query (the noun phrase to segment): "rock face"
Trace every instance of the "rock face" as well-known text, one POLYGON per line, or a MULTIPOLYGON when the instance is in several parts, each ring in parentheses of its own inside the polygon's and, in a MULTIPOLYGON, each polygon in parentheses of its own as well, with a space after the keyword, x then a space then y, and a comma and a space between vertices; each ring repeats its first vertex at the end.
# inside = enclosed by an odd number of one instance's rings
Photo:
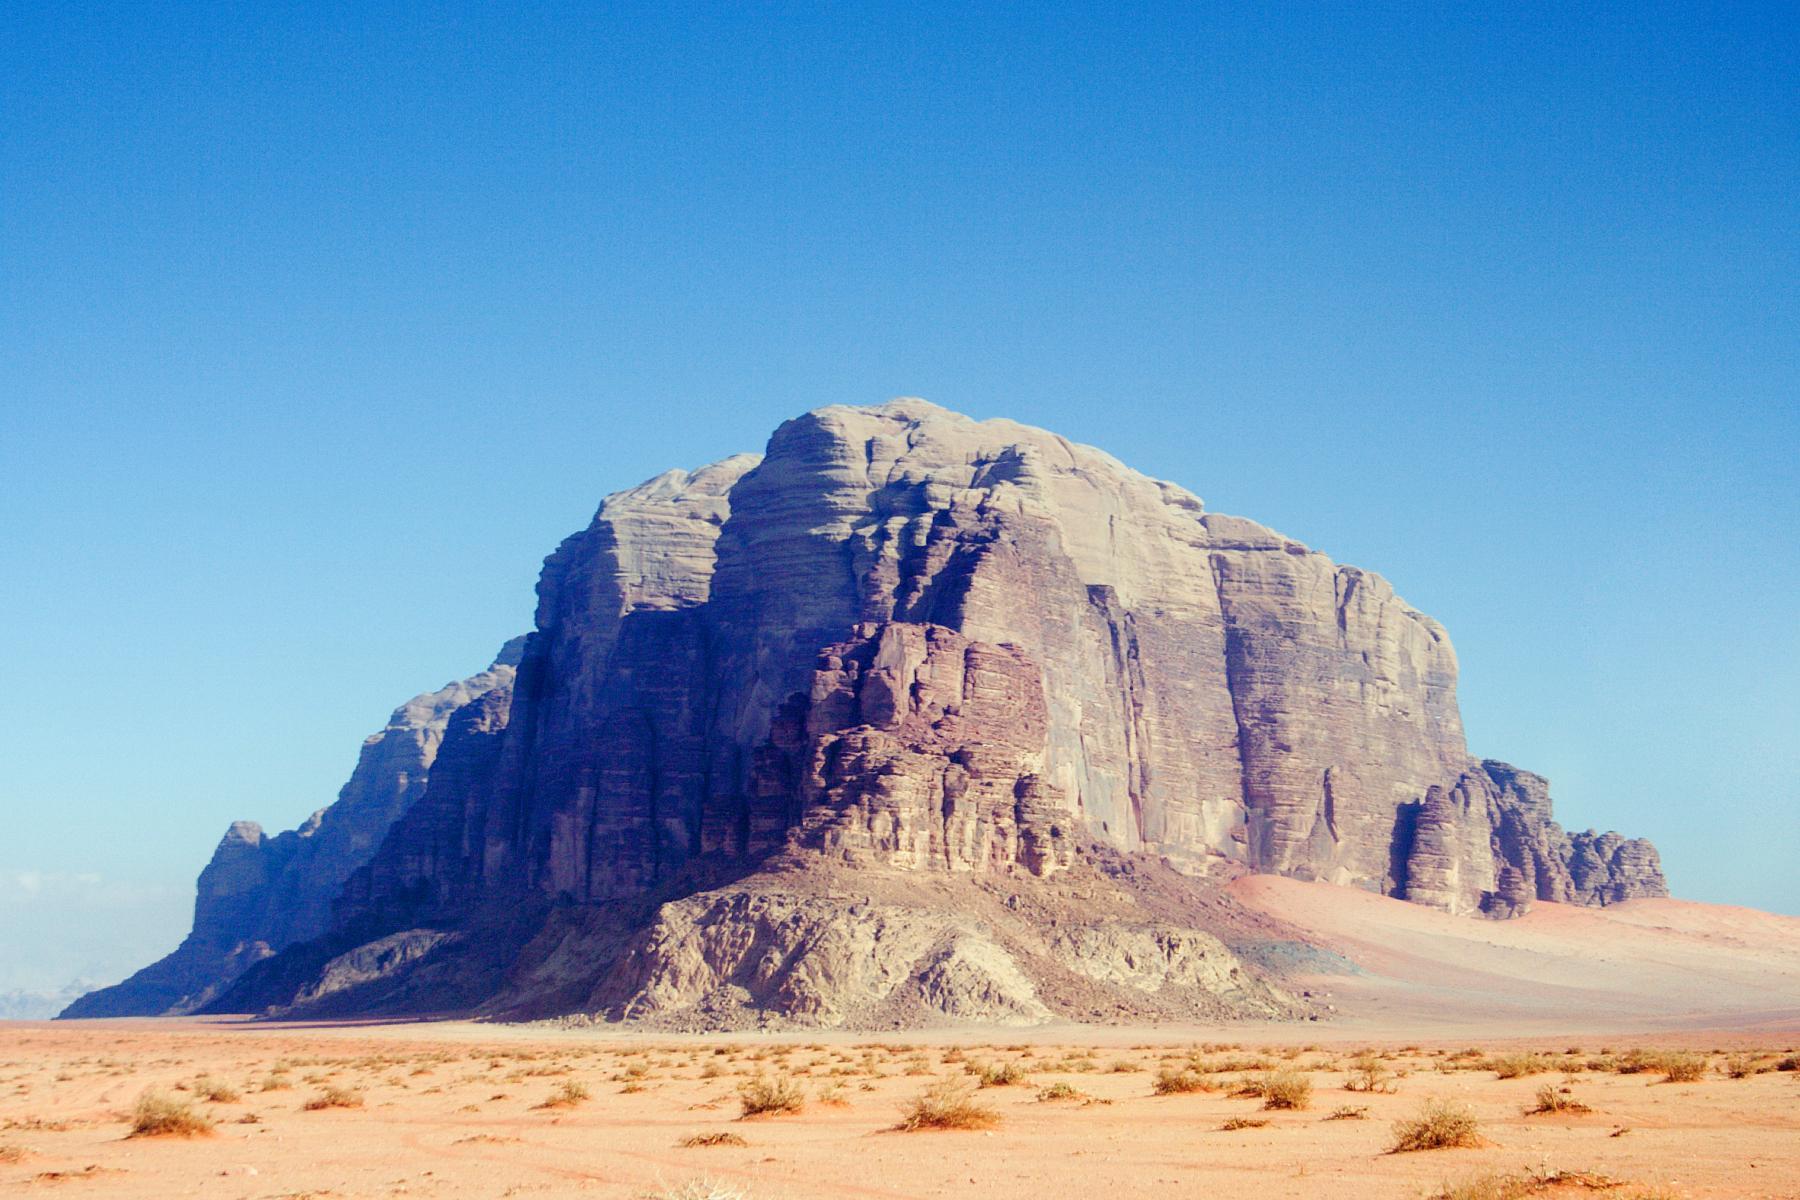
POLYGON ((63 1011, 66 1017, 101 1017, 190 1013, 210 1002, 249 966, 289 946, 320 937, 331 927, 332 908, 350 874, 371 858, 392 825, 423 796, 448 725, 473 704, 505 711, 523 638, 509 642, 486 671, 409 700, 393 712, 384 728, 364 741, 356 767, 334 804, 317 812, 302 826, 270 838, 255 821, 233 822, 199 877, 193 929, 175 951, 115 986, 87 993, 63 1011))
MULTIPOLYGON (((458 953, 419 932, 463 927, 475 913, 544 911, 543 933, 492 990, 502 1008, 532 1008, 528 977, 572 1008, 621 1016, 745 1005, 820 1021, 902 1010, 950 1015, 970 1004, 996 1019, 1036 1019, 1047 979, 1078 976, 1104 944, 1129 963, 1088 977, 1118 989, 1152 976, 1223 996, 1233 962, 1199 932, 1151 922, 1108 933, 1072 912, 1061 937, 997 954, 1004 918, 957 926, 901 903, 835 919, 820 900, 787 898, 780 881, 825 868, 909 879, 1052 880, 1106 852, 1168 863, 1195 878, 1264 871, 1367 888, 1457 912, 1509 916, 1540 900, 1596 904, 1666 892, 1653 848, 1612 835, 1569 835, 1553 822, 1543 779, 1467 753, 1455 696, 1457 663, 1444 629, 1400 600, 1388 584, 1248 520, 1208 513, 1196 496, 1052 434, 1004 421, 977 422, 911 399, 871 408, 826 408, 781 425, 764 454, 667 474, 613 497, 545 562, 536 617, 512 690, 471 693, 452 706, 425 796, 395 808, 379 851, 342 871, 326 942, 335 956, 402 933, 424 962, 458 953), (575 960, 544 949, 590 909, 600 917, 575 960), (885 957, 851 968, 844 949, 886 939, 885 957)), ((221 851, 238 892, 266 896, 272 851, 221 851)), ((224 1005, 292 996, 288 967, 258 968, 224 1005)), ((208 946, 269 944, 255 920, 236 920, 208 946)))
POLYGON ((776 721, 752 771, 751 792, 769 801, 792 800, 795 817, 789 834, 796 845, 823 850, 852 863, 871 862, 904 869, 1001 870, 1015 864, 1040 875, 1069 864, 1074 830, 1068 803, 1042 781, 1048 715, 1041 675, 1034 663, 1015 647, 974 642, 943 626, 891 623, 859 626, 853 639, 826 649, 803 707, 794 700, 776 721))

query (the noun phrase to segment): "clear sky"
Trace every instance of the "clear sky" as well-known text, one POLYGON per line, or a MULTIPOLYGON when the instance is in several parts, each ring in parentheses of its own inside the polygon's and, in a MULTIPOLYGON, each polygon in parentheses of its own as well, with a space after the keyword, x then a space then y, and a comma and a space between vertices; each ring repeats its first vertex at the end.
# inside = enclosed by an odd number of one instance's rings
POLYGON ((777 421, 815 406, 907 395, 1050 427, 1388 578, 1456 640, 1471 749, 1548 774, 1563 822, 1654 837, 1679 895, 1800 913, 1800 98, 1800 39, 1793 5, 705 5, 49 4, 0 8, 0 779, 0 989, 115 977, 171 947, 185 929, 194 876, 233 817, 286 828, 332 799, 365 736, 406 696, 475 670, 529 621, 537 564, 611 489, 760 445, 777 421))

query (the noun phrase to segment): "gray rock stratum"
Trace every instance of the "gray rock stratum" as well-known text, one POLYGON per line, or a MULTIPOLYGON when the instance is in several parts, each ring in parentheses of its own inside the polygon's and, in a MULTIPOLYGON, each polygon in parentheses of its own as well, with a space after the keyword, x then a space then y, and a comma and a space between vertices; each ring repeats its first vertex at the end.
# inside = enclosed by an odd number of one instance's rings
POLYGON ((1342 565, 1252 521, 1209 513, 1192 493, 1134 472, 1102 452, 1011 421, 974 421, 918 400, 822 409, 781 425, 764 454, 667 474, 604 500, 593 522, 545 561, 536 620, 511 688, 493 671, 407 726, 411 758, 347 793, 308 830, 271 840, 236 826, 203 878, 194 934, 173 957, 69 1012, 214 1009, 299 1012, 471 1009, 500 1014, 576 1013, 682 1024, 1034 1021, 1057 1015, 1278 1013, 1302 1010, 1231 950, 1262 938, 1211 896, 1219 880, 1252 871, 1345 884, 1460 913, 1507 917, 1540 900, 1597 905, 1667 892, 1649 844, 1558 827, 1542 777, 1468 754, 1455 698, 1457 663, 1445 631, 1372 573, 1342 565), (301 860, 346 803, 358 809, 355 843, 301 860))

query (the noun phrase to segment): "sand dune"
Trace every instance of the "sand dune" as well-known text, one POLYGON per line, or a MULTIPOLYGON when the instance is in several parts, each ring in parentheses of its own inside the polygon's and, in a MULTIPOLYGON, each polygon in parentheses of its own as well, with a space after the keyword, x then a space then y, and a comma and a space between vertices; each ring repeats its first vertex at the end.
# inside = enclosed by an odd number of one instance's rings
POLYGON ((1246 907, 1310 931, 1320 943, 1354 961, 1358 973, 1314 975, 1311 986, 1328 991, 1347 1021, 1369 1025, 1390 1024, 1418 1033, 1464 1028, 1488 1036, 1506 1032, 1709 1028, 1800 1029, 1800 920, 1746 909, 1667 899, 1640 899, 1601 909, 1541 903, 1524 917, 1508 921, 1470 920, 1355 889, 1255 875, 1234 882, 1229 889, 1246 907))

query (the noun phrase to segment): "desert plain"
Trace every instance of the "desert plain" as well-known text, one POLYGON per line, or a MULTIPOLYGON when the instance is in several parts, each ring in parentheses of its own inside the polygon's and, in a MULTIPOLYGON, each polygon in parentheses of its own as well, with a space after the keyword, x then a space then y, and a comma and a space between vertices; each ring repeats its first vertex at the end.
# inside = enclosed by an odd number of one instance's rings
POLYGON ((234 1200, 372 1197, 1091 1197, 1098 1188, 1115 1195, 1302 1197, 1795 1197, 1800 1187, 1800 1035, 1709 1031, 1657 1038, 1396 1043, 1355 1031, 1294 1026, 1214 1031, 1043 1029, 1020 1034, 664 1036, 458 1023, 303 1028, 219 1019, 9 1025, 0 1036, 0 1187, 13 1194, 103 1198, 198 1196, 234 1200), (1453 1119, 1472 1120, 1467 1146, 1395 1152, 1396 1138, 1436 1100, 1453 1119), (921 1096, 945 1102, 919 1112, 921 1096))
POLYGON ((1500 1200, 1534 1197, 1693 1198, 1800 1197, 1800 943, 1793 918, 1659 898, 1595 910, 1547 904, 1512 922, 1477 922, 1346 889, 1259 876, 1232 885, 1239 900, 1274 919, 1305 924, 1330 951, 1316 976, 1289 976, 1331 1004, 1331 1019, 1199 1027, 1066 1025, 889 1031, 789 1030, 696 1034, 603 1025, 444 1021, 283 1023, 236 1018, 167 1018, 0 1024, 0 1188, 9 1194, 127 1200, 188 1196, 233 1200, 511 1197, 752 1198, 972 1196, 1088 1200, 1095 1196, 1500 1200), (1452 1144, 1404 1150, 1404 1141, 1452 1144))

